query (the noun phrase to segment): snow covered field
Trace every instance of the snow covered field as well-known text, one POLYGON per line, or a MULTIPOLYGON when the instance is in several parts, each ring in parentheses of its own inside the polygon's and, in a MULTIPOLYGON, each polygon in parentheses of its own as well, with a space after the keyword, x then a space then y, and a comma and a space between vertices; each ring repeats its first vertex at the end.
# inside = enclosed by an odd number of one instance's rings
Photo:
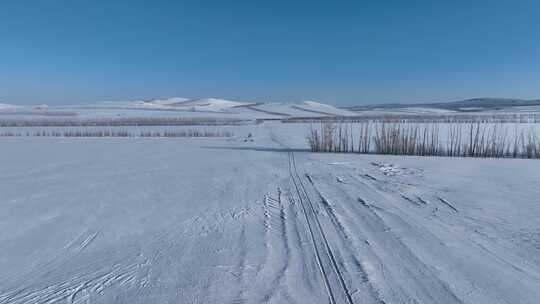
POLYGON ((262 124, 220 127, 235 134, 232 138, 0 138, 0 303, 397 303, 537 303, 540 296, 540 189, 540 164, 537 160, 475 159, 308 153, 305 139, 307 125, 266 122, 262 124), (254 141, 245 140, 250 132, 254 141))

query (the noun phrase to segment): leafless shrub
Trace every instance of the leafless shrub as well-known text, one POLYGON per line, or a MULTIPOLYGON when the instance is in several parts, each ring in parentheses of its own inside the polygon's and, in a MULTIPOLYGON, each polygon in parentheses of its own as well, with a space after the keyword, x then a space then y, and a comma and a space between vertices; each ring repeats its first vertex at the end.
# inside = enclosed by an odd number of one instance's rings
POLYGON ((31 133, 27 133, 26 137, 27 136, 40 137, 132 137, 132 135, 125 130, 51 130, 53 131, 47 130, 38 130, 31 133))
POLYGON ((139 137, 231 137, 234 135, 230 132, 226 131, 211 131, 207 130, 203 131, 190 129, 191 130, 171 130, 160 132, 162 131, 153 131, 141 132, 139 137))
POLYGON ((31 132, 27 131, 26 133, 8 131, 0 132, 0 137, 138 137, 136 136, 143 137, 232 137, 234 133, 227 131, 195 130, 193 129, 188 130, 142 131, 138 134, 124 130, 51 130, 38 130, 31 132))
POLYGON ((321 123, 320 129, 314 128, 312 124, 310 131, 310 134, 307 139, 309 144, 314 152, 337 152, 334 147, 337 146, 337 139, 334 134, 336 128, 334 123, 321 123))
POLYGON ((496 124, 476 122, 466 124, 458 123, 446 124, 447 130, 447 139, 443 140, 439 123, 417 124, 378 122, 365 122, 354 124, 358 138, 358 150, 354 149, 353 123, 341 123, 321 122, 319 129, 312 125, 306 140, 312 152, 356 153, 368 153, 402 155, 435 156, 471 157, 496 158, 540 158, 540 141, 533 128, 528 130, 518 129, 517 124, 511 138, 508 133, 508 128, 501 123, 496 124))

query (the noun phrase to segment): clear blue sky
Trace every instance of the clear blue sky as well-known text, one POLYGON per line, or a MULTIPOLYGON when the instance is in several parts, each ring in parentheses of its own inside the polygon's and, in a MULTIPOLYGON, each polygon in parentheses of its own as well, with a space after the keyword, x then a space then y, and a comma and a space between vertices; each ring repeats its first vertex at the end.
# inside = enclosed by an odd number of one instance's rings
POLYGON ((214 97, 260 101, 297 101, 309 99, 339 105, 392 102, 442 101, 478 97, 540 98, 540 1, 486 1, 278 1, 204 1, 158 1, 2 0, 0 4, 0 102, 19 104, 60 104, 173 96, 192 97, 214 97))

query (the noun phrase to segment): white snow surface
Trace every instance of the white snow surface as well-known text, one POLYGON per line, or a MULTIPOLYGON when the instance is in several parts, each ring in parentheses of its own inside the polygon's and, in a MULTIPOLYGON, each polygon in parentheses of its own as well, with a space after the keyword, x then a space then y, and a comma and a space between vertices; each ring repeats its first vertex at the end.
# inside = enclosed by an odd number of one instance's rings
POLYGON ((227 100, 223 99, 211 98, 204 98, 202 99, 198 99, 185 101, 180 105, 185 106, 195 106, 213 108, 217 109, 232 108, 232 107, 248 105, 252 104, 254 103, 235 101, 227 100))
POLYGON ((320 102, 310 101, 304 101, 300 107, 307 110, 316 111, 323 113, 327 113, 329 115, 342 116, 346 116, 357 115, 359 114, 348 110, 340 109, 330 105, 321 103, 320 102))
POLYGON ((443 114, 456 113, 456 111, 444 109, 437 108, 421 107, 405 107, 403 108, 399 108, 394 110, 397 112, 402 112, 416 114, 443 114))
POLYGON ((353 116, 359 114, 354 112, 337 108, 333 106, 323 104, 311 101, 306 101, 298 104, 292 103, 267 103, 254 105, 248 108, 255 111, 260 115, 261 113, 269 115, 274 118, 279 117, 283 118, 290 117, 315 117, 338 116, 353 116))
MULTIPOLYGON (((121 101, 107 101, 96 103, 72 105, 17 106, 6 104, 0 104, 0 119, 35 119, 44 118, 58 120, 77 119, 141 118, 156 117, 177 118, 188 117, 223 117, 254 120, 261 119, 304 118, 325 117, 338 117, 372 115, 406 115, 410 114, 451 115, 458 112, 448 110, 414 106, 392 109, 377 109, 362 111, 352 111, 313 101, 306 101, 295 103, 258 103, 247 101, 238 101, 215 98, 198 98, 194 99, 179 97, 145 100, 121 101)), ((540 107, 535 106, 527 107, 513 107, 496 110, 482 111, 473 115, 501 113, 514 114, 534 114, 539 112, 540 107)))
POLYGON ((146 103, 153 105, 162 105, 174 108, 185 109, 196 111, 214 111, 218 112, 229 111, 234 107, 251 105, 255 103, 235 101, 215 98, 190 99, 184 98, 169 98, 171 99, 157 100, 153 100, 146 103))
POLYGON ((125 101, 107 101, 91 104, 57 106, 19 107, 0 104, 0 111, 4 109, 2 119, 31 119, 46 116, 58 119, 75 118, 83 119, 125 117, 212 117, 226 115, 230 118, 249 119, 258 119, 304 117, 345 116, 351 116, 358 115, 358 113, 311 101, 307 101, 299 103, 258 103, 211 98, 193 99, 178 97, 160 99, 125 101))
POLYGON ((90 109, 94 110, 98 109, 107 110, 153 110, 166 110, 182 112, 217 112, 219 113, 228 112, 235 107, 249 105, 253 103, 213 98, 191 99, 179 97, 172 97, 174 98, 127 101, 106 101, 95 104, 89 104, 77 106, 64 106, 59 108, 82 109, 90 109))
POLYGON ((147 102, 157 104, 164 105, 173 105, 178 103, 182 103, 190 100, 189 98, 177 97, 172 97, 174 98, 160 99, 154 99, 147 102))
POLYGON ((537 303, 540 296, 540 163, 536 160, 512 160, 382 156, 349 154, 319 154, 306 152, 305 132, 309 125, 272 123, 230 127, 237 137, 227 139, 145 138, 0 138, 0 303, 370 303, 537 303), (246 140, 251 132, 253 141, 246 140))
POLYGON ((16 109, 20 107, 15 105, 10 104, 0 103, 0 110, 5 110, 16 109))

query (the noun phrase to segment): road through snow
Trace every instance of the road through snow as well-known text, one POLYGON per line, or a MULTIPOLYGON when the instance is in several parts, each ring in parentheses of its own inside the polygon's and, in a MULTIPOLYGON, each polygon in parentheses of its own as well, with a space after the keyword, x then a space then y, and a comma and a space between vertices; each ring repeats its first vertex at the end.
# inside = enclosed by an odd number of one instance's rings
POLYGON ((536 199, 540 194, 537 161, 519 160, 492 160, 316 154, 304 152, 303 130, 295 125, 270 124, 238 127, 236 134, 252 132, 255 142, 234 139, 103 139, 17 138, 1 140, 0 178, 0 303, 388 303, 536 303, 540 296, 540 209, 536 199))

